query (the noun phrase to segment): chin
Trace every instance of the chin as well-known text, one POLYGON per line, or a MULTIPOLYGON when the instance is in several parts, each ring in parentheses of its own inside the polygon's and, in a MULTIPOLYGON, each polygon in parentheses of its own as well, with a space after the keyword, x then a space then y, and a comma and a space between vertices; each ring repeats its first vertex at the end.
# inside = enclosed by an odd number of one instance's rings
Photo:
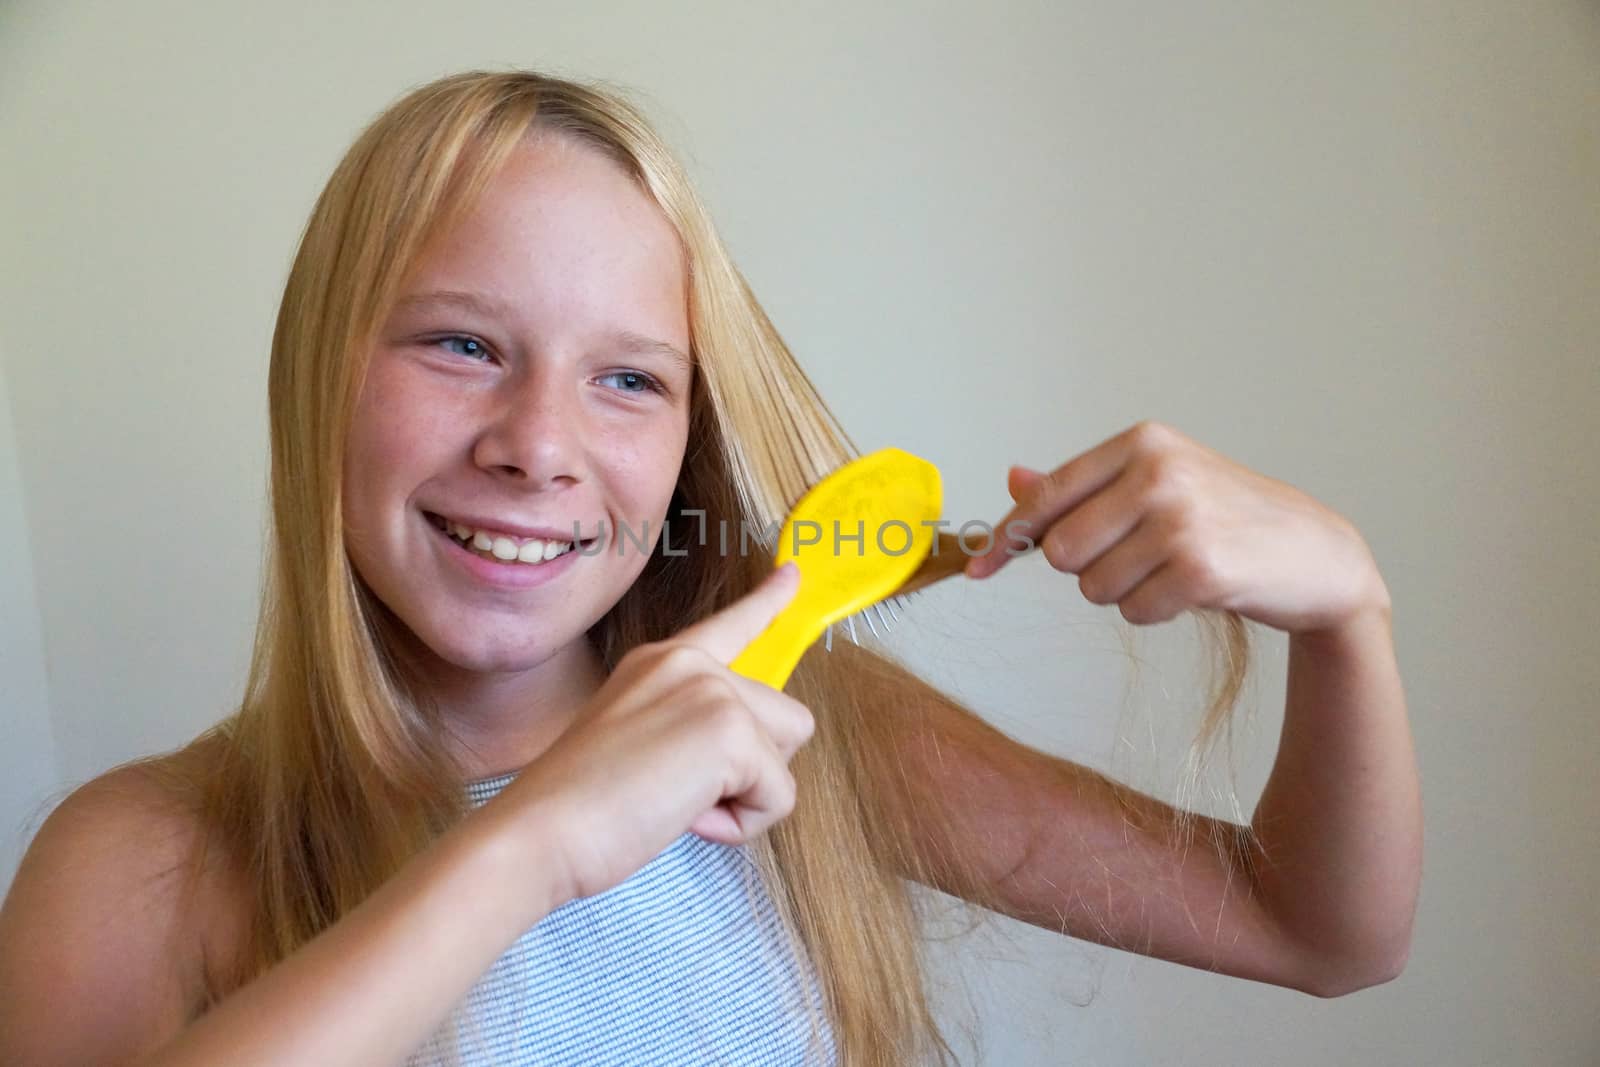
POLYGON ((378 599, 382 629, 388 632, 382 641, 391 645, 401 658, 411 661, 425 676, 441 666, 472 673, 505 673, 529 669, 547 660, 556 649, 543 639, 527 636, 520 641, 493 640, 474 635, 470 628, 453 624, 449 619, 425 618, 418 620, 419 625, 401 616, 378 599))
POLYGON ((477 673, 510 673, 528 670, 548 660, 558 649, 541 641, 504 644, 464 641, 461 634, 453 634, 450 638, 423 642, 434 656, 459 670, 477 673))

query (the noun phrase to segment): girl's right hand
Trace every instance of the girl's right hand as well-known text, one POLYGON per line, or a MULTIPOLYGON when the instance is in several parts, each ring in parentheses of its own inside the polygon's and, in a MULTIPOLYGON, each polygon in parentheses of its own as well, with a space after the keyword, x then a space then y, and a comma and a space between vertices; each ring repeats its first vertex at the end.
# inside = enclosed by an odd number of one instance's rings
POLYGON ((814 732, 813 716, 804 705, 780 691, 731 672, 727 666, 789 602, 799 587, 799 570, 791 563, 778 569, 742 599, 668 639, 631 649, 562 735, 501 793, 505 803, 527 804, 546 813, 548 851, 535 859, 555 881, 556 904, 599 893, 624 881, 688 829, 714 842, 735 845, 752 840, 792 811, 796 790, 787 762, 814 732))

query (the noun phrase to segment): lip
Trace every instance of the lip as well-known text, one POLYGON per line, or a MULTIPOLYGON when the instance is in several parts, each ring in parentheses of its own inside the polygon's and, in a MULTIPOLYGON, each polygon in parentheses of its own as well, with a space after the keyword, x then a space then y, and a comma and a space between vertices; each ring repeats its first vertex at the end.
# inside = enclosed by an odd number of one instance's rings
POLYGON ((526 540, 536 538, 547 541, 568 542, 593 540, 593 538, 574 537, 574 532, 581 532, 582 525, 581 521, 565 529, 546 525, 522 525, 501 520, 465 514, 438 512, 424 509, 425 517, 431 514, 449 522, 453 522, 480 530, 502 533, 526 540))
POLYGON ((553 559, 539 564, 509 563, 484 558, 468 550, 447 533, 435 526, 425 516, 422 521, 445 555, 478 583, 505 589, 529 589, 544 585, 555 580, 572 568, 582 553, 582 549, 574 548, 553 559))

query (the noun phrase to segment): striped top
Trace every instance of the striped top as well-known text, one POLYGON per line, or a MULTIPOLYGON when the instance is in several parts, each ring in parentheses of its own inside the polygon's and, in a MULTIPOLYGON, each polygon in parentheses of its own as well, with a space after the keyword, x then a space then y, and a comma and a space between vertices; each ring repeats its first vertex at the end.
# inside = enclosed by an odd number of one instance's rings
MULTIPOLYGON (((687 831, 650 862, 613 889, 559 906, 523 935, 489 968, 469 993, 458 1029, 463 1064, 514 1067, 737 1064, 741 1067, 832 1067, 837 1055, 810 961, 787 952, 780 921, 745 846, 718 845, 687 831), (808 994, 819 1024, 814 1044, 805 999, 808 994)), ((479 808, 515 778, 515 772, 467 784, 470 806, 479 808)), ((444 1064, 437 1035, 408 1059, 408 1067, 444 1064)))

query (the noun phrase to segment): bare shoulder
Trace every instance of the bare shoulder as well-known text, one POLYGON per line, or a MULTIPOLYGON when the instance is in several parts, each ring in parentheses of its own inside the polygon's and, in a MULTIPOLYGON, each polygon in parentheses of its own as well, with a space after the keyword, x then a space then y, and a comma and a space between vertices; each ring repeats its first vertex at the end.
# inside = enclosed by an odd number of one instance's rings
POLYGON ((188 878, 202 837, 197 813, 174 791, 161 771, 181 762, 206 758, 206 748, 198 743, 152 764, 133 764, 105 773, 73 791, 46 819, 26 853, 0 911, 0 1063, 126 1063, 168 1039, 190 1021, 203 996, 208 944, 214 941, 219 918, 229 910, 220 876, 188 878))

